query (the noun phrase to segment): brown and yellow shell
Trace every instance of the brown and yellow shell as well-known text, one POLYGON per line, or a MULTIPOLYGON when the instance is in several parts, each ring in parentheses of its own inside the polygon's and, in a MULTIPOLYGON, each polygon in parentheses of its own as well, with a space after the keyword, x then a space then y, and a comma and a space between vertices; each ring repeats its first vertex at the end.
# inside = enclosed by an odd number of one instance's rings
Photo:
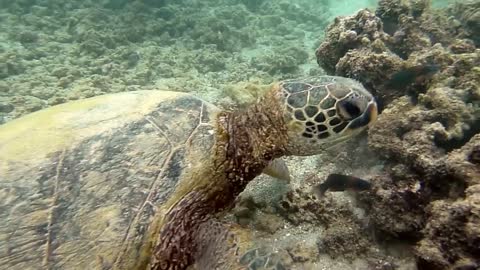
POLYGON ((144 260, 142 251, 153 242, 149 233, 172 203, 182 196, 178 191, 179 186, 195 186, 185 174, 193 168, 201 169, 203 164, 210 162, 216 129, 214 120, 219 111, 216 107, 190 95, 164 91, 139 91, 105 95, 56 106, 31 114, 0 126, 0 269, 108 269, 113 268, 130 269, 138 262, 144 260))

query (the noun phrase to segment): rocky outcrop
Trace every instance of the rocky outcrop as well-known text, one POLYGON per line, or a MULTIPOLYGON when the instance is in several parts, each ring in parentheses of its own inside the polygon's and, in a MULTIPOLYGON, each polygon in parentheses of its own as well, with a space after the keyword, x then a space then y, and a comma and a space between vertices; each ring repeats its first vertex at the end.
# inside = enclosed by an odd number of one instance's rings
POLYGON ((373 179, 374 187, 370 193, 361 197, 376 228, 385 235, 404 240, 414 245, 418 269, 477 269, 480 265, 480 185, 480 166, 479 162, 480 136, 480 53, 478 47, 478 19, 478 1, 465 2, 442 10, 430 10, 428 1, 389 1, 380 1, 377 11, 362 10, 352 16, 337 18, 327 31, 325 40, 316 51, 318 63, 329 73, 355 78, 376 94, 383 109, 379 119, 369 131, 368 138, 371 149, 386 161, 384 169, 373 179))

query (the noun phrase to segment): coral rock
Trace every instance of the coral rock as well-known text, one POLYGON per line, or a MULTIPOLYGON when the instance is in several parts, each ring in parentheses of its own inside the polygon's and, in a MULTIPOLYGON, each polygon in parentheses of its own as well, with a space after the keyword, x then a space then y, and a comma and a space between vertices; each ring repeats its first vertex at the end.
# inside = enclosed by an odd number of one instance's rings
POLYGON ((468 1, 443 10, 430 10, 428 0, 381 0, 375 14, 367 10, 361 10, 356 15, 337 18, 327 31, 325 39, 316 52, 318 62, 327 72, 357 79, 376 95, 383 110, 377 121, 368 131, 369 146, 385 161, 383 169, 372 181, 373 187, 372 191, 359 197, 367 206, 367 212, 376 228, 384 234, 415 244, 418 269, 478 269, 480 264, 480 134, 480 51, 477 47, 479 34, 479 1, 468 1))

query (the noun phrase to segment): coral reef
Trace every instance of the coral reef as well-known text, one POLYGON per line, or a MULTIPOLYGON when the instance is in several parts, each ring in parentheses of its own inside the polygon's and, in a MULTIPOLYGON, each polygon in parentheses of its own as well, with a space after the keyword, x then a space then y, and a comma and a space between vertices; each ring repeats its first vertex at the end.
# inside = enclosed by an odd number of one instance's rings
POLYGON ((470 38, 474 38, 453 15, 453 11, 458 11, 457 17, 463 17, 461 11, 471 14, 478 3, 465 4, 460 8, 455 8, 439 10, 429 10, 427 1, 379 1, 379 8, 374 13, 366 9, 359 11, 356 15, 337 18, 327 29, 325 40, 316 51, 318 64, 329 73, 356 78, 365 84, 367 88, 375 93, 381 103, 388 104, 394 99, 406 93, 424 91, 429 78, 420 78, 405 87, 396 87, 389 84, 392 75, 397 72, 414 67, 434 65, 442 71, 447 70, 451 72, 465 72, 451 70, 451 66, 458 62, 470 57, 463 53, 477 53, 475 46, 470 38))
POLYGON ((450 13, 454 15, 460 22, 465 32, 465 36, 473 40, 478 48, 480 41, 480 2, 472 0, 460 2, 450 8, 450 13))
POLYGON ((316 226, 324 227, 323 237, 319 237, 317 241, 318 248, 321 253, 326 253, 333 257, 344 257, 352 260, 361 254, 365 254, 368 249, 369 241, 362 236, 365 228, 358 217, 352 213, 351 206, 344 201, 343 204, 329 197, 319 201, 314 199, 314 195, 310 192, 306 192, 299 189, 287 193, 283 199, 277 204, 277 212, 293 225, 306 224, 312 224, 316 226))
POLYGON ((438 10, 431 9, 429 1, 415 0, 403 1, 381 0, 375 13, 365 9, 352 16, 338 18, 328 28, 325 40, 316 51, 318 63, 329 73, 355 78, 375 93, 384 109, 368 134, 369 145, 376 154, 385 160, 384 168, 372 180, 374 187, 372 191, 360 196, 376 229, 383 235, 396 239, 402 239, 414 245, 418 269, 477 269, 480 265, 480 225, 479 215, 480 169, 478 162, 480 119, 480 52, 478 45, 478 1, 468 1, 438 10))

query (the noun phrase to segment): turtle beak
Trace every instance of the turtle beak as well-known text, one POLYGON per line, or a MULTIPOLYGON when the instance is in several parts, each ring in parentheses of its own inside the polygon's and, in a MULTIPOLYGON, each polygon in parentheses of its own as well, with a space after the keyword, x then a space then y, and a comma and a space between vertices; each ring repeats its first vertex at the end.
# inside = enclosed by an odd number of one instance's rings
POLYGON ((370 120, 368 126, 370 126, 377 120, 378 114, 378 109, 377 105, 375 101, 374 102, 373 100, 367 109, 368 113, 369 111, 369 116, 370 120))

